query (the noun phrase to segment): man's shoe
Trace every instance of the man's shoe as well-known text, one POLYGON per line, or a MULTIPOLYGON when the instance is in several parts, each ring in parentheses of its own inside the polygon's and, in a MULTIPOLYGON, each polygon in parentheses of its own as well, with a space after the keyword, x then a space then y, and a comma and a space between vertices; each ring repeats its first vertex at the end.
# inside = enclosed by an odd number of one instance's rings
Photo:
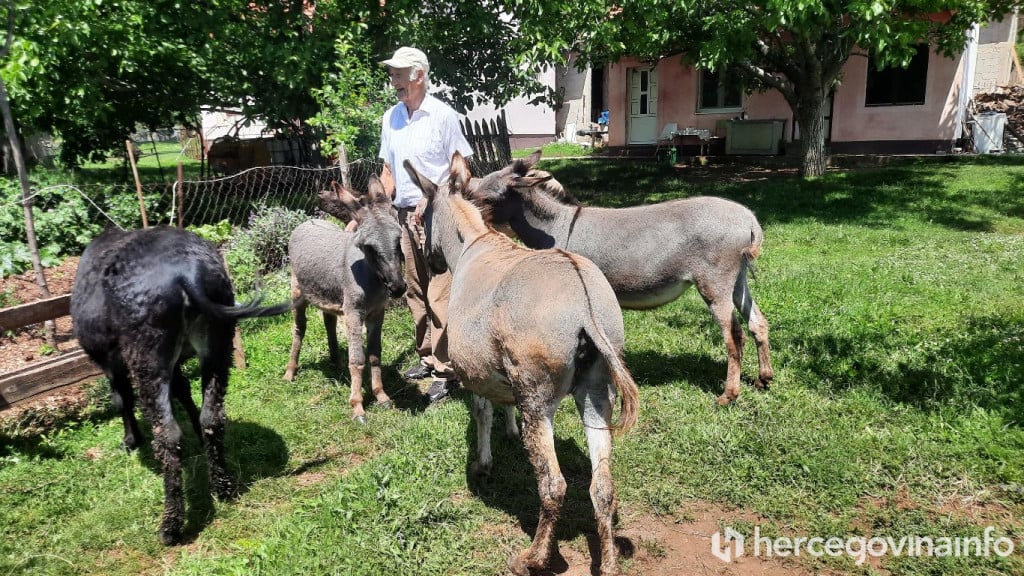
POLYGON ((449 396, 448 385, 448 381, 440 379, 436 379, 431 382, 431 384, 426 394, 429 405, 434 405, 438 404, 446 400, 449 396))
POLYGON ((411 380, 420 380, 428 377, 432 375, 432 369, 421 362, 416 365, 408 369, 402 374, 404 379, 411 380))

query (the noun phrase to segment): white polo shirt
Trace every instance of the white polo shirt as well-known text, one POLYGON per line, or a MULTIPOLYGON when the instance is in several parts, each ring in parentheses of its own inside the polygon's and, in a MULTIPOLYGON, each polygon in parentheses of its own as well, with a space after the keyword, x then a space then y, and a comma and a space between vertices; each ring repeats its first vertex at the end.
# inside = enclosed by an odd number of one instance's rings
POLYGON ((401 208, 414 208, 422 197, 422 192, 404 168, 403 161, 409 159, 418 172, 439 185, 447 182, 450 172, 451 156, 457 151, 467 158, 474 152, 462 133, 457 113, 445 103, 428 94, 410 119, 405 103, 400 102, 391 108, 383 115, 381 133, 381 145, 379 157, 390 166, 396 187, 394 206, 401 208))

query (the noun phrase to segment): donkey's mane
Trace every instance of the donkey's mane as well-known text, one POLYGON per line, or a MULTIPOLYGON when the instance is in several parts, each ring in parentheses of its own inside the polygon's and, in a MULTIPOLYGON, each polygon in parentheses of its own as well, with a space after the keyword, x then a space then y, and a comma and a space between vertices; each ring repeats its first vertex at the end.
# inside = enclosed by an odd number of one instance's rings
POLYGON ((450 204, 453 211, 457 227, 463 237, 470 241, 479 236, 487 233, 493 229, 487 225, 478 208, 471 202, 456 194, 449 196, 450 204))
POLYGON ((534 177, 550 177, 550 179, 538 184, 536 188, 562 203, 567 205, 580 206, 581 204, 575 196, 565 189, 563 185, 558 181, 547 171, 532 169, 527 174, 527 176, 534 177))

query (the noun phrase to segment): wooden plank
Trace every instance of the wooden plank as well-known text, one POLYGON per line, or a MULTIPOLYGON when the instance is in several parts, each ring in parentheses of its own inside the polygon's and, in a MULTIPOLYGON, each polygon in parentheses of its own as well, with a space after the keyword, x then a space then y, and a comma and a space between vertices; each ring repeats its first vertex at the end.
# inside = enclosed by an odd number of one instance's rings
POLYGON ((24 367, 16 371, 0 376, 0 409, 31 398, 57 388, 87 381, 104 375, 102 370, 94 364, 80 348, 73 351, 43 362, 24 367))
POLYGON ((0 332, 15 329, 68 315, 70 308, 70 295, 64 295, 0 310, 0 332))

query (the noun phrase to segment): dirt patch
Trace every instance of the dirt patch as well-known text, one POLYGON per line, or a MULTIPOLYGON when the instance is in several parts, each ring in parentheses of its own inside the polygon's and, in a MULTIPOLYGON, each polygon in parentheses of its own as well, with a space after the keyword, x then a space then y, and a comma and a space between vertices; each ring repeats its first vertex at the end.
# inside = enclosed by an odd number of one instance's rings
MULTIPOLYGON (((39 323, 0 334, 0 375, 44 359, 46 354, 44 324, 39 323)), ((0 297, 4 307, 30 303, 43 299, 41 292, 36 283, 34 271, 0 279, 0 297)), ((79 257, 70 257, 57 266, 44 269, 44 275, 51 297, 70 294, 78 264, 79 257)), ((78 343, 73 338, 71 320, 68 316, 55 320, 57 351, 67 351, 76 348, 78 343)))
MULTIPOLYGON (((46 343, 44 323, 36 324, 0 333, 0 376, 21 368, 42 362, 59 354, 77 349, 77 342, 73 336, 70 315, 54 320, 55 329, 56 351, 50 349, 46 343)), ((34 399, 24 401, 15 406, 0 410, 1 418, 16 418, 28 409, 43 415, 79 411, 88 401, 79 386, 68 386, 34 399)), ((41 292, 36 283, 34 271, 0 279, 0 304, 5 307, 30 303, 43 299, 41 292)), ((79 257, 69 257, 57 266, 44 269, 44 275, 51 298, 71 293, 79 257)))
MULTIPOLYGON (((741 576, 798 576, 814 574, 811 570, 789 559, 755 557, 748 554, 727 562, 712 554, 712 536, 722 530, 722 526, 761 523, 764 519, 749 511, 730 509, 713 503, 697 501, 686 505, 672 516, 639 515, 621 518, 615 535, 625 575, 634 576, 724 575, 741 576)), ((585 540, 581 538, 570 542, 559 542, 560 559, 554 559, 549 570, 537 573, 546 576, 590 576, 598 571, 592 563, 599 553, 596 535, 585 540)))

